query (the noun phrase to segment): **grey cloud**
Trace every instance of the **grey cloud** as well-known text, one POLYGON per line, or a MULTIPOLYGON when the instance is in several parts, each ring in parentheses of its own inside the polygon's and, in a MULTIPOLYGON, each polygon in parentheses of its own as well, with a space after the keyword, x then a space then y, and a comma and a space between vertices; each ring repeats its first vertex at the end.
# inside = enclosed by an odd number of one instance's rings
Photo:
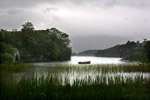
POLYGON ((143 20, 144 24, 145 23, 149 22, 149 20, 150 19, 146 18, 144 19, 143 20))
POLYGON ((51 7, 50 8, 46 8, 44 11, 46 14, 46 12, 57 11, 59 9, 51 7))
POLYGON ((37 4, 42 0, 1 0, 0 7, 2 9, 15 8, 23 8, 28 7, 35 6, 35 4, 37 4))
POLYGON ((147 8, 150 8, 150 0, 1 0, 0 7, 1 9, 10 8, 23 8, 32 7, 38 4, 44 3, 53 4, 61 3, 65 5, 67 3, 77 4, 79 7, 79 5, 83 6, 90 5, 95 5, 105 7, 110 7, 120 5, 134 7, 145 8, 149 7, 147 8))
POLYGON ((23 13, 24 11, 25 10, 17 9, 9 9, 11 10, 7 10, 7 13, 11 15, 14 15, 19 13, 23 13))
POLYGON ((138 7, 136 8, 150 8, 150 0, 55 0, 55 4, 57 2, 61 2, 65 1, 66 2, 70 2, 74 4, 81 5, 85 5, 83 6, 87 5, 91 5, 96 6, 94 5, 105 7, 111 7, 120 5, 121 6, 138 7))
MULTIPOLYGON (((1 0, 0 7, 0 9, 17 8, 26 8, 33 7, 39 4, 45 3, 45 4, 49 3, 48 4, 58 3, 59 2, 59 0, 1 0)), ((65 1, 67 0, 60 0, 60 3, 61 2, 65 1)))
POLYGON ((49 11, 53 10, 54 10, 54 11, 58 9, 54 8, 50 7, 52 8, 47 8, 45 9, 49 11))
POLYGON ((142 8, 150 8, 150 0, 94 0, 96 1, 94 5, 100 6, 98 5, 100 5, 105 8, 108 8, 116 6, 125 6, 129 7, 142 8))
POLYGON ((114 6, 119 2, 116 0, 108 0, 110 1, 106 2, 104 6, 106 7, 110 7, 114 6))
POLYGON ((29 21, 30 21, 32 17, 31 16, 31 12, 23 10, 24 9, 8 9, 6 10, 1 10, 0 13, 0 23, 3 23, 1 24, 0 25, 0 29, 5 29, 9 30, 14 29, 20 29, 21 26, 24 22, 29 21))

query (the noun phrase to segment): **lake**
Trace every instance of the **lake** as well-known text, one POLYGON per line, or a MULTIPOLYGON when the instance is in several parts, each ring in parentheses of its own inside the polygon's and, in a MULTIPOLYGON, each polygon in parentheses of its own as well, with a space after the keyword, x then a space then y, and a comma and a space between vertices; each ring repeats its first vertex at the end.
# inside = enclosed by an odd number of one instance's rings
POLYGON ((31 64, 35 66, 34 68, 29 70, 25 72, 19 73, 14 75, 17 79, 26 78, 32 77, 35 76, 38 78, 42 77, 46 78, 47 76, 51 76, 56 77, 60 79, 64 82, 66 79, 66 77, 69 81, 69 83, 73 83, 74 80, 79 79, 79 80, 83 79, 88 80, 89 78, 93 80, 97 77, 118 77, 122 78, 122 77, 126 79, 127 77, 131 78, 142 77, 150 78, 150 73, 148 72, 144 72, 144 73, 137 71, 130 72, 122 70, 124 69, 119 70, 116 68, 114 67, 122 67, 122 65, 136 65, 139 63, 133 62, 129 62, 121 61, 121 58, 114 58, 102 57, 98 57, 76 56, 72 56, 70 61, 66 61, 48 62, 30 63, 31 64), (91 64, 78 64, 79 61, 91 61, 91 64))
MULTIPOLYGON (((72 56, 70 61, 60 61, 46 62, 32 63, 33 64, 37 66, 45 66, 51 64, 78 64, 78 62, 83 61, 91 61, 91 64, 118 64, 131 63, 131 62, 130 62, 121 61, 121 58, 115 58, 111 57, 113 58, 109 57, 101 57, 87 56, 72 56)), ((132 62, 133 63, 134 63, 136 62, 132 62)))

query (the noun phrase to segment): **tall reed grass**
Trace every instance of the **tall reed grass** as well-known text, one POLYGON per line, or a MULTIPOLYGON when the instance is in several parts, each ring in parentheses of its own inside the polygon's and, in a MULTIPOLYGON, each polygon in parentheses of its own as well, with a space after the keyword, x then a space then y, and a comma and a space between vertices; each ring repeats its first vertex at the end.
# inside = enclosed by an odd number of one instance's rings
POLYGON ((150 65, 146 65, 142 66, 144 65, 134 64, 116 64, 118 65, 114 64, 103 64, 87 65, 74 65, 60 64, 57 64, 53 65, 48 65, 47 68, 49 69, 46 69, 50 71, 52 70, 54 72, 62 72, 66 71, 67 72, 71 70, 82 71, 80 72, 85 71, 89 71, 93 70, 91 71, 111 72, 150 72, 150 65))
MULTIPOLYGON (((150 100, 150 78, 148 78, 136 75, 134 79, 130 77, 122 77, 121 75, 117 76, 97 75, 94 79, 89 76, 88 76, 84 79, 75 79, 71 84, 68 76, 65 76, 65 81, 62 77, 55 75, 51 75, 51 73, 57 73, 74 71, 78 71, 81 73, 85 71, 88 72, 88 71, 109 72, 141 72, 141 71, 150 73, 150 70, 149 65, 142 67, 144 66, 136 65, 82 65, 84 66, 76 65, 49 65, 46 70, 48 74, 46 77, 42 76, 38 77, 38 75, 34 74, 33 73, 31 77, 26 78, 22 78, 18 81, 12 74, 9 74, 9 78, 7 75, 3 76, 5 74, 1 74, 3 78, 1 79, 0 84, 0 100, 150 100)), ((20 66, 18 65, 9 65, 12 66, 16 66, 18 67, 16 68, 5 66, 9 68, 8 69, 3 66, 1 68, 1 72, 6 73, 19 72, 23 71, 27 68, 29 68, 32 66, 24 67, 27 65, 21 65, 24 66, 22 71, 22 69, 23 68, 18 68, 20 66), (16 69, 21 69, 20 71, 16 70, 16 69)))
POLYGON ((98 76, 94 81, 90 78, 87 79, 89 80, 75 80, 71 86, 68 81, 67 76, 63 85, 62 84, 62 79, 56 77, 48 76, 47 76, 45 80, 43 76, 37 79, 37 77, 33 77, 28 79, 21 79, 18 83, 17 81, 13 79, 9 80, 5 80, 5 83, 1 83, 1 94, 0 99, 3 100, 53 100, 149 100, 150 98, 150 79, 145 78, 137 76, 134 80, 131 78, 124 78, 120 76, 114 77, 115 78, 109 77, 102 77, 98 76))

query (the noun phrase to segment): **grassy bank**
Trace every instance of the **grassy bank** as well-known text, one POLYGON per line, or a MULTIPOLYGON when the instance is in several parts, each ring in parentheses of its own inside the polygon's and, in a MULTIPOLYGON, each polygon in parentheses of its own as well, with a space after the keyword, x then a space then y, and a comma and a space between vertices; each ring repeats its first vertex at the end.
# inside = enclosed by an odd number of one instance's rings
MULTIPOLYGON (((4 94, 3 95, 3 91, 4 93, 3 88, 8 89, 10 88, 8 87, 4 87, 7 86, 13 86, 15 81, 14 80, 13 74, 16 73, 24 72, 24 71, 33 67, 33 66, 20 63, 14 62, 12 63, 1 63, 0 66, 0 93, 1 97, 0 95, 1 98, 4 94)), ((6 100, 4 99, 0 99, 1 100, 6 100)), ((7 94, 6 92, 5 94, 7 94)))
MULTIPOLYGON (((80 73, 85 72, 91 71, 106 72, 142 72, 140 71, 146 72, 150 72, 150 70, 149 65, 144 66, 144 67, 140 65, 81 65, 83 66, 77 65, 49 65, 46 70, 49 74, 45 77, 43 76, 37 77, 35 73, 34 75, 29 78, 23 78, 19 80, 19 81, 12 76, 11 75, 7 76, 1 81, 0 86, 1 93, 0 94, 0 100, 54 100, 150 100, 150 78, 144 78, 141 76, 136 75, 134 79, 130 77, 114 76, 116 77, 106 76, 99 76, 101 75, 96 76, 94 80, 88 76, 87 75, 88 79, 75 79, 71 85, 67 76, 65 76, 65 80, 64 83, 62 77, 54 76, 55 74, 52 77, 51 73, 57 73, 75 71, 80 73)), ((27 68, 32 67, 27 65, 21 64, 22 68, 21 67, 20 69, 18 64, 10 65, 12 67, 5 66, 8 68, 4 68, 4 65, 0 67, 2 68, 1 72, 5 72, 9 73, 18 72, 24 71, 27 68)))
POLYGON ((26 70, 27 69, 32 68, 32 66, 30 65, 19 63, 15 62, 13 63, 4 63, 0 64, 0 68, 1 72, 10 73, 21 72, 26 70))
POLYGON ((6 79, 10 79, 13 78, 13 74, 15 73, 19 73, 24 71, 33 67, 33 66, 25 64, 15 62, 13 63, 4 63, 0 64, 0 81, 2 81, 6 79))
POLYGON ((60 79, 49 76, 45 79, 41 76, 38 80, 36 77, 29 79, 23 79, 17 83, 15 80, 8 80, 6 84, 2 84, 1 92, 2 91, 0 100, 7 100, 11 99, 16 100, 149 100, 150 98, 150 79, 143 79, 142 77, 138 77, 134 80, 130 78, 126 78, 126 80, 124 80, 120 77, 115 77, 115 79, 109 78, 108 77, 108 81, 106 81, 106 77, 97 77, 95 81, 90 80, 86 81, 82 80, 78 80, 74 81, 73 85, 70 85, 67 80, 67 77, 64 85, 61 85, 61 81, 59 81, 60 79))

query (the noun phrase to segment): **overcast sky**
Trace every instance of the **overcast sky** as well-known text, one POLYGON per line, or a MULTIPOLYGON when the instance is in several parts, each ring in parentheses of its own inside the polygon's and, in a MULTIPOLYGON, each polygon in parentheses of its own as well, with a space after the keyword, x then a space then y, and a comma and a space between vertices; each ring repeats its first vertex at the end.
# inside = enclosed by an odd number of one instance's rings
POLYGON ((55 27, 64 32, 68 33, 71 37, 72 41, 73 50, 77 52, 87 49, 101 49, 109 47, 114 45, 118 43, 124 42, 130 40, 141 40, 145 38, 150 38, 150 0, 0 0, 0 29, 8 29, 6 30, 16 29, 20 30, 22 24, 29 21, 33 23, 35 29, 45 29, 55 27), (89 41, 87 40, 91 41, 89 45, 85 44, 89 41), (93 39, 89 40, 89 38, 91 35, 93 39), (84 45, 88 47, 84 48, 84 45))

